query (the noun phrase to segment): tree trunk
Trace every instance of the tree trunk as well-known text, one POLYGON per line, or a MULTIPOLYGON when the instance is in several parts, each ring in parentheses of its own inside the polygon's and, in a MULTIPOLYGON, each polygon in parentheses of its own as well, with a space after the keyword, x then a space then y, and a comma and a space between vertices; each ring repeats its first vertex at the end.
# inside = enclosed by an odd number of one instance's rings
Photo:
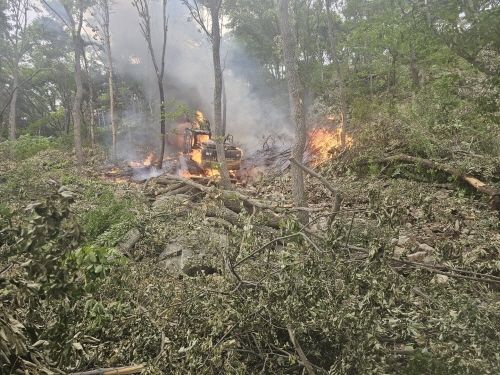
POLYGON ((106 46, 108 62, 108 84, 110 107, 110 116, 112 135, 112 158, 115 159, 117 155, 117 149, 116 145, 117 141, 117 126, 115 118, 115 111, 114 88, 114 81, 113 77, 114 73, 113 68, 113 64, 111 47, 110 24, 110 3, 106 0, 103 4, 103 26, 104 35, 106 46))
POLYGON ((158 81, 160 100, 160 121, 161 143, 160 150, 159 169, 162 169, 165 150, 165 144, 166 136, 165 134, 166 130, 165 107, 165 96, 164 92, 163 83, 159 77, 158 81))
POLYGON ((340 61, 337 51, 336 35, 333 15, 331 9, 332 0, 325 0, 325 3, 327 15, 327 23, 330 46, 330 52, 334 65, 337 76, 339 88, 340 103, 341 107, 342 126, 343 130, 341 134, 341 141, 344 146, 346 141, 345 136, 345 131, 348 127, 348 107, 345 89, 344 79, 341 68, 340 61))
MULTIPOLYGON (((297 49, 289 18, 289 0, 279 0, 279 19, 282 39, 285 70, 288 84, 291 114, 295 124, 295 142, 292 149, 292 157, 296 160, 302 161, 306 144, 306 131, 305 114, 302 93, 302 86, 299 76, 297 58, 297 49)), ((292 184, 292 192, 294 203, 297 207, 303 207, 307 206, 307 202, 305 193, 303 172, 296 164, 291 164, 292 184)), ((302 223, 306 223, 308 219, 307 212, 303 211, 299 213, 299 219, 302 223)))
POLYGON ((420 73, 417 65, 417 61, 415 52, 413 48, 413 46, 411 46, 410 59, 410 63, 409 65, 411 78, 412 80, 412 84, 413 88, 417 89, 420 85, 420 73))
POLYGON ((224 135, 226 134, 227 126, 227 104, 226 87, 224 78, 223 77, 222 86, 222 131, 224 135))
POLYGON ((210 3, 210 9, 212 24, 212 43, 213 61, 215 85, 214 86, 214 122, 215 128, 214 130, 218 164, 220 168, 221 184, 224 189, 228 189, 231 185, 229 172, 226 165, 224 145, 224 138, 225 136, 222 124, 222 73, 220 57, 220 43, 221 39, 219 19, 220 3, 218 0, 212 0, 210 3))
POLYGON ((115 119, 115 110, 114 93, 113 70, 112 58, 111 49, 111 45, 110 40, 108 35, 107 43, 108 55, 108 82, 109 88, 110 110, 110 115, 112 134, 112 156, 115 160, 117 153, 117 149, 116 145, 117 141, 117 125, 115 119))
POLYGON ((18 82, 18 73, 17 68, 14 72, 13 83, 13 92, 10 104, 9 119, 9 138, 12 142, 16 139, 17 125, 16 126, 17 114, 17 107, 18 89, 19 91, 18 82))
MULTIPOLYGON (((75 74, 76 92, 72 110, 72 114, 74 123, 74 137, 76 161, 78 165, 83 164, 83 154, 81 136, 81 107, 83 96, 83 84, 81 62, 81 52, 80 33, 75 31, 73 37, 74 54, 75 62, 75 74)), ((81 17, 83 17, 83 13, 82 11, 81 17)))
POLYGON ((94 93, 89 70, 87 67, 88 84, 89 90, 89 103, 90 121, 90 133, 91 143, 92 149, 95 145, 96 141, 95 136, 95 126, 94 105, 94 93))

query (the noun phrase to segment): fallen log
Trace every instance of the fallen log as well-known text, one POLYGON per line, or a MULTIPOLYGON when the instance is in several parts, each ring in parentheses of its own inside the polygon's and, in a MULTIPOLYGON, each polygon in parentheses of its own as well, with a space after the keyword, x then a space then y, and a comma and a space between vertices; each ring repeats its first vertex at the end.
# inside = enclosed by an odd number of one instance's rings
POLYGON ((176 189, 169 190, 169 191, 164 194, 164 196, 171 196, 179 194, 184 194, 188 192, 193 189, 191 186, 182 186, 182 185, 176 189))
POLYGON ((231 224, 238 227, 243 227, 244 223, 241 219, 241 217, 233 211, 225 207, 209 206, 206 207, 205 216, 207 217, 214 218, 218 218, 222 219, 231 224))
POLYGON ((129 252, 141 238, 141 233, 137 228, 133 228, 127 232, 122 240, 118 245, 118 249, 122 254, 129 255, 129 252))
POLYGON ((264 202, 254 199, 243 194, 235 190, 229 190, 215 189, 214 187, 202 185, 189 179, 177 176, 165 174, 157 178, 157 183, 161 184, 170 183, 172 180, 181 182, 203 192, 218 192, 224 200, 229 200, 237 198, 252 206, 263 209, 269 209, 273 210, 280 207, 277 203, 273 202, 264 202))
POLYGON ((145 366, 143 365, 132 366, 115 368, 103 368, 82 372, 78 372, 72 373, 69 375, 124 375, 141 373, 145 366))
POLYGON ((466 175, 457 169, 444 164, 438 163, 430 160, 403 154, 390 156, 377 161, 380 162, 394 162, 398 161, 403 162, 407 162, 421 165, 429 169, 441 171, 448 174, 465 183, 477 191, 490 197, 490 203, 492 208, 496 210, 500 210, 500 191, 474 177, 466 175))

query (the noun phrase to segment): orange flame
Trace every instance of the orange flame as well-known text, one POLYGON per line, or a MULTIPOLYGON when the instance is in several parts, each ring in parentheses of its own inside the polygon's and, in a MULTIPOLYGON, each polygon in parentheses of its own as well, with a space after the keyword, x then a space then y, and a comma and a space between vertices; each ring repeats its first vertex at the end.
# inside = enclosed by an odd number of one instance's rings
POLYGON ((343 128, 332 129, 330 128, 323 127, 321 128, 316 128, 309 131, 307 148, 312 157, 311 165, 316 166, 332 158, 334 150, 344 146, 349 148, 352 144, 352 138, 343 134, 343 128), (343 140, 346 144, 343 145, 343 140))
POLYGON ((143 165, 146 166, 151 166, 153 163, 154 158, 154 154, 152 153, 150 153, 143 162, 143 165))

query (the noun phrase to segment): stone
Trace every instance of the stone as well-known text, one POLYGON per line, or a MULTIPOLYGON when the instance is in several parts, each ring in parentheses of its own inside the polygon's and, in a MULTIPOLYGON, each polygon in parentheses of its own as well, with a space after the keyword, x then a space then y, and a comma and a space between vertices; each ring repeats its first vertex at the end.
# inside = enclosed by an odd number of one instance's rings
POLYGON ((442 285, 448 283, 449 281, 449 277, 445 275, 438 274, 433 277, 432 282, 438 284, 442 285))
POLYGON ((420 251, 415 253, 407 255, 407 257, 410 261, 417 262, 421 262, 426 257, 427 253, 424 251, 420 251))
POLYGON ((400 235, 397 241, 397 245, 402 246, 406 244, 409 240, 410 239, 409 237, 404 235, 400 235))
POLYGON ((166 248, 159 256, 159 260, 162 261, 166 259, 182 256, 183 250, 180 244, 176 243, 169 243, 166 248))
POLYGON ((400 258, 401 258, 401 257, 405 251, 405 249, 399 246, 395 246, 394 251, 394 256, 400 258))
POLYGON ((420 244, 419 245, 419 249, 428 253, 435 252, 435 249, 429 245, 424 243, 420 244))
POLYGON ((427 257, 426 255, 422 261, 423 263, 430 264, 435 264, 436 262, 436 258, 432 255, 427 255, 427 257))

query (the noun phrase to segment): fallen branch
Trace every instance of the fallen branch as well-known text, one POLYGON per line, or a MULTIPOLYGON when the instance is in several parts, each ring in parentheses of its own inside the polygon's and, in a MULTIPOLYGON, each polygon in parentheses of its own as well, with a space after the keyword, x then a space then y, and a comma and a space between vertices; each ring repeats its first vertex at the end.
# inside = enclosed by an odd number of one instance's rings
POLYGON ((145 366, 143 365, 136 365, 134 366, 123 367, 117 368, 104 368, 98 369, 82 372, 71 373, 70 375, 119 375, 136 374, 142 372, 145 366))
MULTIPOLYGON (((474 281, 490 283, 495 284, 500 284, 500 278, 496 276, 487 274, 483 274, 471 271, 458 269, 456 268, 441 266, 434 266, 429 264, 417 262, 409 261, 401 259, 394 257, 389 257, 390 261, 396 262, 410 266, 415 268, 419 268, 424 269, 430 272, 444 275, 449 277, 474 281)), ((369 253, 368 249, 358 246, 348 245, 348 248, 352 250, 366 252, 364 253, 369 253)))
POLYGON ((491 205, 493 209, 500 210, 500 191, 474 177, 462 174, 459 170, 444 164, 439 163, 426 159, 403 154, 391 156, 378 160, 378 162, 393 162, 395 161, 408 162, 421 165, 427 168, 441 171, 446 173, 467 184, 477 191, 490 197, 491 205))
POLYGON ((234 264, 233 268, 235 268, 253 257, 264 250, 269 246, 276 242, 299 236, 303 238, 319 252, 322 253, 324 252, 304 233, 308 226, 315 222, 315 219, 307 224, 302 226, 298 232, 288 235, 280 237, 275 238, 254 251, 247 256, 240 260, 234 264))
POLYGON ((342 199, 341 193, 332 186, 327 179, 308 167, 302 164, 293 158, 290 158, 290 162, 294 164, 307 173, 312 176, 316 178, 333 194, 335 201, 334 203, 333 214, 334 215, 339 212, 342 199))
POLYGON ((314 369, 311 363, 306 356, 295 335, 295 332, 289 324, 287 328, 290 339, 299 357, 302 364, 305 368, 308 374, 310 375, 314 375, 315 373, 314 369))
POLYGON ((276 238, 268 242, 244 258, 234 264, 233 268, 237 267, 248 260, 252 258, 259 253, 268 247, 276 242, 291 238, 296 237, 300 235, 299 231, 298 233, 295 233, 288 235, 276 238))

